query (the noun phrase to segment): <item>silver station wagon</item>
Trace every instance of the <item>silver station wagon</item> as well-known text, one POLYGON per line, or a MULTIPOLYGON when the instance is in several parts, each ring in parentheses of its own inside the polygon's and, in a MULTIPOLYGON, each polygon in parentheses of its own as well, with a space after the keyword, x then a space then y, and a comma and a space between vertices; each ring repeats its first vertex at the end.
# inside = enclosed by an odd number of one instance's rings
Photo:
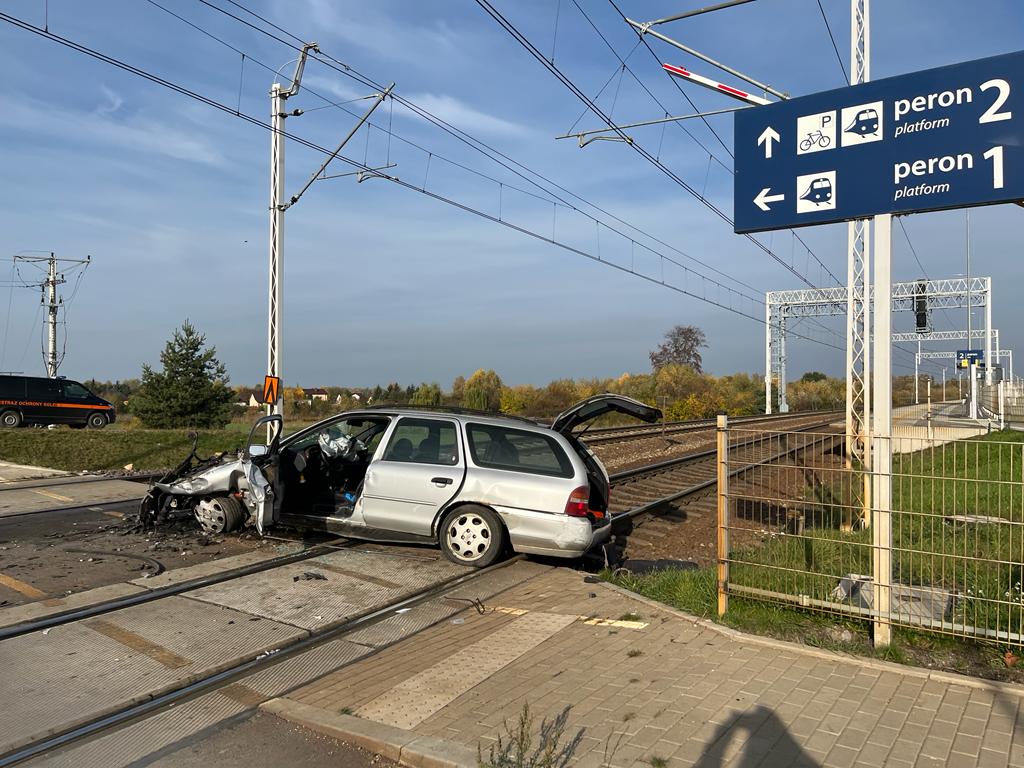
POLYGON ((605 542, 610 536, 608 471, 574 431, 605 413, 620 412, 651 423, 661 417, 660 410, 621 395, 605 394, 588 398, 559 415, 549 427, 524 419, 450 409, 374 408, 345 412, 281 439, 281 416, 264 416, 254 425, 249 442, 263 424, 271 424, 273 435, 268 445, 251 445, 242 452, 198 460, 194 449, 182 465, 154 484, 141 506, 143 525, 184 513, 193 514, 203 528, 214 534, 253 524, 261 533, 274 524, 324 529, 355 538, 389 542, 437 544, 453 562, 480 567, 490 565, 508 551, 571 558, 605 542))

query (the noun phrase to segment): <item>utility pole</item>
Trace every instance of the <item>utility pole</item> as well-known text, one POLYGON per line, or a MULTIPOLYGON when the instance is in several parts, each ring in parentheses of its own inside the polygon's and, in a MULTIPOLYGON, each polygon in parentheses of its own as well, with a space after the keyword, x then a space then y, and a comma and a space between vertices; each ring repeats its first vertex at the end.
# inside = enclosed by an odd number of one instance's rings
MULTIPOLYGON (((278 82, 273 83, 270 91, 271 105, 270 198, 268 326, 267 374, 279 378, 281 374, 281 332, 283 277, 284 215, 286 207, 282 205, 284 197, 285 157, 284 138, 286 100, 298 93, 305 64, 309 50, 319 51, 316 42, 303 45, 290 86, 286 89, 278 82)), ((281 395, 279 389, 277 402, 267 404, 267 414, 281 413, 281 395)), ((301 110, 293 110, 292 116, 302 115, 301 110)), ((270 436, 270 426, 268 426, 268 440, 270 436)))
POLYGON ((67 283, 66 275, 58 270, 59 264, 69 264, 69 271, 79 268, 86 269, 91 262, 91 256, 81 259, 66 259, 56 257, 55 253, 51 252, 47 256, 19 254, 14 256, 15 263, 21 262, 43 271, 45 266, 45 276, 37 282, 23 282, 23 286, 42 289, 41 302, 46 308, 47 312, 45 320, 48 342, 44 357, 44 364, 48 378, 55 378, 62 359, 58 353, 58 329, 60 309, 65 305, 58 293, 58 286, 67 283))
MULTIPOLYGON (((309 51, 320 52, 317 43, 308 43, 303 46, 290 86, 286 89, 278 82, 273 83, 270 91, 271 103, 270 202, 269 252, 268 332, 267 365, 268 375, 281 379, 282 371, 281 355, 282 339, 283 272, 284 256, 284 213, 299 200, 376 109, 392 91, 394 82, 382 92, 368 96, 374 102, 335 149, 312 175, 298 193, 286 199, 284 190, 285 176, 285 121, 288 116, 297 117, 303 113, 301 109, 285 110, 286 100, 298 93, 304 68, 309 51)), ((282 414, 283 385, 278 391, 278 401, 266 404, 268 414, 282 414)), ((272 437, 273 425, 267 425, 268 442, 272 437)))
POLYGON ((46 300, 48 312, 47 322, 48 326, 48 349, 46 361, 47 377, 56 378, 58 365, 57 356, 57 323, 59 304, 57 298, 57 285, 66 282, 62 277, 58 279, 55 254, 51 252, 49 262, 47 279, 44 285, 47 296, 46 300))

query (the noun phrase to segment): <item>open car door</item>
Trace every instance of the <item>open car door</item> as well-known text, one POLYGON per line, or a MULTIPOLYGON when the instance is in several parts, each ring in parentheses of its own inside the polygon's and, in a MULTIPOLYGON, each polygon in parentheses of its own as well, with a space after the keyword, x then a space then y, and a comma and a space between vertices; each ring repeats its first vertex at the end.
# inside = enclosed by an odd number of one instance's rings
POLYGON ((280 467, 280 445, 283 428, 283 418, 279 413, 262 417, 255 422, 247 440, 242 462, 247 483, 256 505, 255 521, 258 532, 262 534, 266 528, 279 519, 283 494, 280 467), (252 442, 257 431, 262 425, 270 425, 270 439, 267 445, 252 442))
POLYGON ((577 427, 608 413, 617 412, 625 414, 646 422, 654 422, 662 417, 662 411, 632 398, 616 394, 606 393, 588 398, 574 405, 557 416, 551 427, 555 431, 568 435, 577 427))

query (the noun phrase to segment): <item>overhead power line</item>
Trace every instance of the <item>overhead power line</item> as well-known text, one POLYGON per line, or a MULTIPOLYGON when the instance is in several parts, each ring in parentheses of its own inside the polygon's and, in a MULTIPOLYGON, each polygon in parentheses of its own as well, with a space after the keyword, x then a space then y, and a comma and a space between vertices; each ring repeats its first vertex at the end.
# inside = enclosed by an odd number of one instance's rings
MULTIPOLYGON (((339 154, 338 159, 358 169, 370 172, 399 186, 419 193, 484 219, 608 266, 732 312, 760 323, 764 320, 758 315, 735 306, 731 306, 687 287, 677 285, 606 260, 601 257, 530 229, 496 217, 489 213, 390 175, 375 172, 373 168, 339 154)), ((270 124, 184 86, 71 40, 4 13, 0 11, 0 20, 142 78, 267 130, 273 130, 270 124)), ((317 152, 330 156, 333 150, 291 133, 283 132, 286 138, 317 152)), ((753 303, 758 301, 698 274, 702 285, 709 285, 729 295, 741 297, 753 303)), ((793 335, 838 349, 839 347, 803 334, 793 335)), ((693 271, 682 266, 688 273, 693 271)))
MULTIPOLYGON (((543 55, 521 31, 498 11, 488 0, 475 0, 477 4, 517 41, 524 49, 548 70, 599 117, 630 147, 658 169, 671 180, 684 189, 709 210, 729 225, 733 227, 733 221, 729 216, 637 142, 628 138, 621 128, 605 113, 569 78, 556 66, 547 60, 543 55)), ((745 234, 743 236, 809 287, 816 287, 808 278, 751 235, 745 234)))
MULTIPOLYGON (((634 232, 700 266, 740 286, 759 293, 759 289, 676 247, 647 231, 617 216, 601 206, 581 196, 476 137, 451 124, 397 92, 392 92, 392 99, 441 130, 524 181, 552 199, 542 198, 560 204, 597 222, 597 218, 582 210, 579 205, 568 200, 566 196, 626 227, 634 232)), ((234 0, 225 0, 281 34, 277 35, 231 12, 208 0, 197 0, 203 5, 295 51, 300 51, 303 39, 234 0), (291 38, 292 43, 279 35, 291 38)), ((346 63, 320 51, 311 54, 309 58, 367 87, 382 90, 381 84, 346 63)), ((431 160, 442 160, 494 183, 528 194, 532 193, 500 181, 402 137, 396 133, 371 122, 372 126, 429 156, 431 160)), ((634 238, 601 221, 601 225, 627 238, 634 238)), ((326 97, 305 86, 307 92, 330 103, 326 97)), ((255 63, 273 71, 268 65, 250 57, 255 63)), ((342 108, 347 114, 356 115, 353 111, 342 108)))

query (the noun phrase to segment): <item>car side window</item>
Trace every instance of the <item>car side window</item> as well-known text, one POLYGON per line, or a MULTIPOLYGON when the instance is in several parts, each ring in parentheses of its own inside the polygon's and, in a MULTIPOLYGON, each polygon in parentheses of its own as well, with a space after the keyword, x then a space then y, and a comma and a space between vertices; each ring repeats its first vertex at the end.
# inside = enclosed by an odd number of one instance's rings
POLYGON ((65 382, 63 386, 63 397, 70 399, 84 400, 90 398, 90 392, 83 386, 75 382, 65 382))
POLYGON ((573 466, 562 448, 552 436, 529 431, 491 425, 471 424, 467 424, 467 433, 471 455, 475 464, 482 467, 561 477, 572 477, 574 473, 573 466))
POLYGON ((383 461, 388 461, 452 466, 458 463, 459 457, 456 425, 452 422, 433 419, 415 418, 403 418, 397 424, 391 436, 383 457, 383 461))
POLYGON ((359 416, 339 420, 317 429, 292 442, 289 446, 290 450, 299 451, 317 444, 319 439, 319 435, 326 432, 332 440, 344 435, 356 437, 367 445, 368 452, 371 456, 391 420, 386 417, 371 417, 359 416))

